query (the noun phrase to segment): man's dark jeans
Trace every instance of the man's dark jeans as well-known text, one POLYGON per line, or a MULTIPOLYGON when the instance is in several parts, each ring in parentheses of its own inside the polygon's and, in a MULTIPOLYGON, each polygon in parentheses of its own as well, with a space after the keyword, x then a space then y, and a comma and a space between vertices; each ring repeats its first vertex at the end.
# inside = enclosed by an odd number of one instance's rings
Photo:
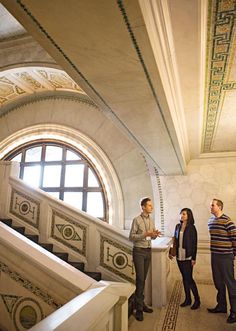
POLYGON ((217 254, 211 253, 211 262, 213 278, 215 286, 217 290, 217 307, 220 309, 226 309, 227 305, 226 298, 226 286, 228 291, 230 304, 232 313, 236 313, 236 281, 234 277, 234 258, 233 254, 217 254))
POLYGON ((144 292, 145 282, 149 267, 151 259, 151 248, 140 248, 134 247, 133 250, 133 260, 135 268, 136 274, 136 285, 135 298, 135 302, 136 310, 143 310, 144 300, 144 292))

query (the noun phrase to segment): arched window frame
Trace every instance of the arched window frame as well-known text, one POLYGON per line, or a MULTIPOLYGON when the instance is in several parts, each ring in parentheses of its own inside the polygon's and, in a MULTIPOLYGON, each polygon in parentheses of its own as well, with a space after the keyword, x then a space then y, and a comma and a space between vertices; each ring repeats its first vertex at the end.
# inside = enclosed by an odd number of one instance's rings
POLYGON ((8 161, 12 160, 16 156, 21 153, 22 155, 20 166, 20 173, 19 177, 23 180, 24 169, 29 166, 40 165, 41 167, 40 183, 39 188, 47 192, 59 192, 59 198, 64 201, 64 192, 82 192, 82 211, 87 212, 87 193, 92 192, 101 192, 103 201, 103 217, 97 217, 106 222, 109 218, 107 205, 108 205, 106 192, 104 184, 100 175, 92 161, 88 159, 84 153, 73 146, 67 143, 51 139, 47 139, 45 140, 41 139, 39 140, 35 140, 28 143, 23 144, 19 146, 14 150, 5 155, 4 159, 8 161), (79 187, 65 187, 65 170, 66 166, 72 164, 84 164, 83 186, 79 187), (55 187, 43 187, 44 167, 48 165, 61 165, 61 172, 60 185, 55 187), (54 146, 62 148, 62 160, 50 161, 45 161, 45 154, 47 146, 54 146), (33 161, 29 162, 25 161, 25 157, 26 151, 35 147, 42 147, 41 157, 39 161, 33 161), (88 169, 90 169, 95 175, 99 184, 97 188, 88 187, 88 169), (71 151, 77 154, 80 158, 80 160, 66 160, 66 152, 67 150, 71 151))
POLYGON ((49 123, 51 124, 39 124, 27 127, 17 131, 1 141, 0 144, 0 159, 3 159, 11 151, 23 144, 39 139, 54 139, 63 142, 68 143, 84 153, 88 159, 92 161, 102 178, 106 191, 108 203, 107 207, 109 211, 109 217, 108 221, 109 225, 113 225, 123 231, 125 222, 124 219, 124 204, 123 195, 120 182, 113 165, 107 156, 97 143, 81 132, 77 130, 67 126, 49 123))

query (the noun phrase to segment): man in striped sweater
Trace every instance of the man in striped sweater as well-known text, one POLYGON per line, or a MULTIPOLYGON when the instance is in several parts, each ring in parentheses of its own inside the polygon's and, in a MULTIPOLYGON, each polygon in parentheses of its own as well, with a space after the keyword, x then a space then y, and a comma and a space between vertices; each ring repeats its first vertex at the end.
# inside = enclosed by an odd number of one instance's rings
POLYGON ((227 323, 236 323, 236 281, 234 277, 234 258, 236 255, 236 227, 233 221, 223 213, 223 202, 218 199, 213 199, 211 205, 211 212, 213 216, 209 220, 208 224, 211 240, 211 261, 212 273, 215 286, 218 292, 217 295, 217 304, 215 308, 208 308, 209 313, 227 313, 226 290, 226 286, 228 291, 230 304, 231 308, 229 317, 227 319, 227 323))

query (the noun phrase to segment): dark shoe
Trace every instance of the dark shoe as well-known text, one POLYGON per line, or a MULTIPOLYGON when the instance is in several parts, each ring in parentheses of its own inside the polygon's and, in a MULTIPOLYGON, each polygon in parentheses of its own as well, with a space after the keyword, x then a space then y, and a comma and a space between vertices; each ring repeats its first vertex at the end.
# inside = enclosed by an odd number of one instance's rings
POLYGON ((192 310, 195 310, 199 308, 200 306, 200 300, 196 300, 192 306, 191 307, 192 310))
POLYGON ((144 305, 143 308, 143 312, 149 313, 153 313, 153 309, 148 307, 149 306, 144 305))
POLYGON ((227 309, 226 308, 222 309, 216 306, 215 308, 207 308, 208 312, 211 313, 227 313, 227 309))
POLYGON ((236 323, 236 313, 230 313, 229 317, 227 319, 227 323, 233 324, 231 323, 236 323))
POLYGON ((143 311, 139 310, 137 310, 135 316, 136 320, 141 321, 143 321, 143 311))
POLYGON ((191 305, 191 300, 189 301, 190 300, 185 300, 184 302, 180 304, 180 307, 185 307, 191 305))

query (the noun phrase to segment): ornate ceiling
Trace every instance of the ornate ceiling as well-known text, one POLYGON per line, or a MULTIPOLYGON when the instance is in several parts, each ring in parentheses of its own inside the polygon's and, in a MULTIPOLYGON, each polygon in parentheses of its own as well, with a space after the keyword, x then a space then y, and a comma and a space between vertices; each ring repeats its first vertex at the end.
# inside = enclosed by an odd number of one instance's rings
POLYGON ((62 70, 42 67, 25 67, 21 68, 10 69, 0 73, 0 107, 22 96, 26 96, 35 93, 46 91, 70 91, 85 94, 79 86, 62 70))
MULTIPOLYGON (((161 173, 184 173, 186 164, 192 158, 233 155, 236 153, 236 31, 236 0, 167 0, 133 1, 121 0, 112 2, 104 0, 86 3, 86 1, 76 2, 69 8, 63 0, 58 0, 58 6, 52 10, 53 4, 47 1, 35 2, 28 0, 18 2, 3 0, 1 1, 30 33, 68 74, 61 70, 35 67, 8 70, 0 73, 0 105, 4 105, 19 97, 47 90, 65 90, 86 93, 140 148, 143 152, 157 167, 161 173), (144 133, 143 122, 149 128, 144 133)), ((8 32, 4 33, 0 22, 0 37, 6 38, 8 32)), ((6 13, 0 8, 0 13, 6 20, 6 13)))
POLYGON ((208 27, 207 56, 206 65, 207 65, 206 74, 205 105, 204 122, 204 126, 202 138, 202 153, 236 151, 236 140, 235 136, 236 132, 236 1, 232 0, 224 0, 220 1, 214 0, 209 2, 208 27))

